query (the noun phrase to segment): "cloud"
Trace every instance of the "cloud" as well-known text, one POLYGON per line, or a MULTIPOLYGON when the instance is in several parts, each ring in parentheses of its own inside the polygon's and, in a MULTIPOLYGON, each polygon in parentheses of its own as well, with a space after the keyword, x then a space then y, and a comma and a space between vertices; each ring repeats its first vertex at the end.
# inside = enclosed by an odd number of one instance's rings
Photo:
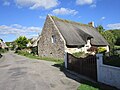
POLYGON ((4 1, 3 4, 5 6, 9 6, 10 4, 10 2, 6 1, 4 1))
POLYGON ((81 18, 83 16, 78 16, 78 18, 81 18))
POLYGON ((76 0, 76 4, 79 5, 86 5, 87 4, 88 5, 93 4, 94 0, 76 0))
POLYGON ((96 4, 94 4, 90 5, 91 8, 95 8, 96 6, 96 4))
POLYGON ((106 26, 110 29, 120 29, 120 23, 116 23, 112 24, 109 24, 106 26))
POLYGON ((28 27, 17 24, 13 24, 9 26, 5 25, 1 25, 0 28, 0 35, 5 35, 12 34, 18 36, 27 36, 28 37, 32 35, 33 34, 39 35, 37 34, 40 33, 41 29, 40 27, 32 27, 34 26, 28 27))
POLYGON ((28 8, 33 10, 36 9, 42 8, 49 9, 54 7, 58 5, 59 4, 58 0, 15 0, 16 5, 19 7, 28 7, 28 8))
POLYGON ((47 17, 43 16, 39 16, 40 19, 45 19, 47 17))
POLYGON ((105 20, 107 18, 105 17, 101 17, 100 20, 105 20))
POLYGON ((56 9, 52 11, 52 13, 62 15, 69 15, 67 14, 71 15, 69 14, 74 15, 75 15, 79 12, 78 11, 67 8, 59 8, 61 9, 56 9))

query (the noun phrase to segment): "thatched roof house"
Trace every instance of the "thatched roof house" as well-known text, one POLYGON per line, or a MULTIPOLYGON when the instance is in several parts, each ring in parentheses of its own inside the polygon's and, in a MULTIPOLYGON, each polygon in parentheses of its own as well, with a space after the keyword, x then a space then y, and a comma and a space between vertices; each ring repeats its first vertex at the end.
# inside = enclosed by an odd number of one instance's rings
POLYGON ((75 45, 75 46, 84 45, 86 44, 88 38, 91 38, 91 44, 94 45, 99 45, 97 46, 104 45, 109 45, 107 41, 105 40, 101 34, 99 34, 99 32, 93 27, 89 25, 85 24, 83 24, 71 21, 60 19, 56 17, 52 16, 53 21, 54 19, 55 24, 58 28, 60 32, 64 38, 66 42, 66 45, 72 46, 75 45))
POLYGON ((38 41, 38 54, 41 56, 46 56, 62 58, 64 56, 64 52, 70 52, 72 53, 78 51, 85 51, 85 52, 92 46, 97 46, 97 47, 101 46, 105 47, 109 45, 108 43, 98 31, 93 27, 91 25, 83 24, 72 21, 65 20, 57 18, 58 17, 48 15, 45 22, 41 35, 41 37, 38 41))

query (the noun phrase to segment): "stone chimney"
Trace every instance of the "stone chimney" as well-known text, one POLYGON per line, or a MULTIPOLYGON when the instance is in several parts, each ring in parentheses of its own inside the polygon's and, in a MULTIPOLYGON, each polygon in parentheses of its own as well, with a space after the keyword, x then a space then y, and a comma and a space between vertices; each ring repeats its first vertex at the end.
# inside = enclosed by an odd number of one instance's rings
POLYGON ((88 25, 94 27, 94 22, 92 21, 93 22, 89 22, 88 25))

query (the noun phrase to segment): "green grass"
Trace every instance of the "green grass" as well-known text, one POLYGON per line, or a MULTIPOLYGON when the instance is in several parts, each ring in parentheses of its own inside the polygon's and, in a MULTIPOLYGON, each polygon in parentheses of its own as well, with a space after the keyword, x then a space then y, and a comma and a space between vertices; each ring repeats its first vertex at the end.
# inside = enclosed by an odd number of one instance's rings
POLYGON ((100 90, 97 88, 95 88, 91 86, 85 84, 81 84, 77 90, 100 90))
POLYGON ((28 57, 29 58, 41 60, 43 60, 55 62, 58 64, 60 64, 64 62, 64 61, 65 60, 56 58, 48 57, 42 57, 36 56, 27 52, 21 51, 17 51, 17 54, 28 57))
POLYGON ((5 49, 0 49, 0 53, 6 53, 8 51, 5 49))
POLYGON ((81 84, 80 85, 77 90, 99 90, 99 85, 96 84, 88 81, 85 81, 84 85, 83 83, 81 84))

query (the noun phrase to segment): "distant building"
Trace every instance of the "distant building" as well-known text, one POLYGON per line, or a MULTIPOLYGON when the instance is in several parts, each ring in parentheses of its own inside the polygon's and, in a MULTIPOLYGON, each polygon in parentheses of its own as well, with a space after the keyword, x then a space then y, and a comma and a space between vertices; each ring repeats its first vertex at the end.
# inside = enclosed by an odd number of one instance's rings
POLYGON ((32 47, 37 47, 38 46, 38 42, 41 36, 38 36, 36 40, 33 42, 32 47))
POLYGON ((8 47, 5 42, 4 43, 2 39, 0 39, 0 48, 4 49, 7 48, 8 48, 8 47))

